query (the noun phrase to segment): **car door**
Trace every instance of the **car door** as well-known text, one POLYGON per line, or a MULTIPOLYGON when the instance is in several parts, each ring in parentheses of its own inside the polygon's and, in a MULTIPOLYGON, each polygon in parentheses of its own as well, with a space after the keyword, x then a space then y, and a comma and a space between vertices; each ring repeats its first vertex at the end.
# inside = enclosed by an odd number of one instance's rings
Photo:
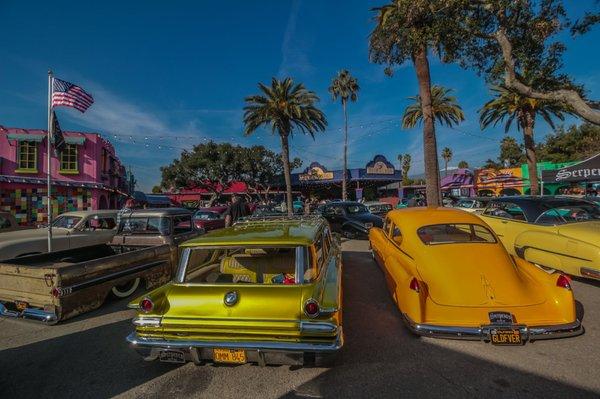
POLYGON ((398 293, 398 286, 404 284, 408 277, 407 270, 408 266, 406 263, 407 254, 402 247, 403 238, 401 228, 393 221, 388 225, 386 251, 385 249, 386 256, 385 257, 386 281, 391 294, 395 301, 398 302, 397 291, 398 293))
POLYGON ((73 249, 88 246, 101 244, 110 242, 116 233, 116 216, 112 216, 93 214, 88 216, 75 227, 69 231, 67 235, 68 241, 68 248, 73 249))

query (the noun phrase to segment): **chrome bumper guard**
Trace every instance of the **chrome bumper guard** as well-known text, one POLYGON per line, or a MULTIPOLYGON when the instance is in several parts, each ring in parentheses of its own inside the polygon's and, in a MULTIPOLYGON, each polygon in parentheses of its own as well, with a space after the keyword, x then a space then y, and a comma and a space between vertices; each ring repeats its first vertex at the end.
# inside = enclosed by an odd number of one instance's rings
POLYGON ((491 330, 498 328, 508 328, 519 329, 523 342, 547 339, 551 339, 575 336, 582 334, 584 330, 579 319, 572 323, 544 326, 508 325, 483 325, 479 327, 464 327, 444 326, 414 323, 406 314, 403 314, 404 321, 408 328, 414 333, 423 336, 438 338, 473 340, 491 341, 491 330))
POLYGON ((330 343, 290 342, 248 341, 171 340, 140 337, 134 330, 125 340, 147 361, 157 360, 160 351, 171 350, 179 350, 185 352, 186 361, 192 361, 198 364, 207 359, 207 350, 211 351, 216 348, 231 349, 242 349, 248 351, 248 360, 257 362, 262 366, 273 362, 268 359, 278 358, 274 363, 285 364, 302 364, 302 360, 297 357, 305 353, 311 353, 318 356, 332 354, 342 348, 344 341, 341 325, 337 330, 337 334, 334 341, 330 343), (286 359, 282 363, 281 359, 286 359))
POLYGON ((335 341, 331 343, 286 342, 254 341, 223 341, 169 340, 139 337, 136 332, 132 332, 126 339, 129 344, 136 348, 153 348, 176 349, 201 348, 224 348, 269 351, 278 352, 278 351, 289 352, 334 352, 340 349, 343 345, 343 340, 342 327, 339 326, 335 341))
POLYGON ((33 320, 47 324, 51 325, 58 323, 58 317, 54 313, 45 311, 41 309, 31 308, 27 308, 21 311, 14 311, 7 308, 4 304, 0 303, 0 317, 14 318, 18 319, 33 320))

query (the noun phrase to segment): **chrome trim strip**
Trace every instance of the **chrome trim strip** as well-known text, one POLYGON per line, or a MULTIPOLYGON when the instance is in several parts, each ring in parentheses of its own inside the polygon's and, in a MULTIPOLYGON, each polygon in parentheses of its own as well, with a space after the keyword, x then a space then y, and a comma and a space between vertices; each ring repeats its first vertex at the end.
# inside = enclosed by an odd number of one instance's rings
POLYGON ((305 256, 304 247, 295 247, 295 284, 303 284, 304 274, 305 256))
POLYGON ((179 283, 183 283, 184 282, 187 265, 190 256, 191 250, 191 248, 185 248, 181 254, 178 267, 176 273, 175 282, 179 283))
POLYGON ((600 279, 600 271, 585 267, 581 267, 580 270, 580 274, 583 276, 595 279, 600 279))
POLYGON ((330 323, 322 322, 310 322, 300 321, 300 331, 303 333, 334 333, 338 331, 338 326, 334 324, 330 323))
POLYGON ((137 317, 132 320, 132 324, 138 326, 159 327, 161 323, 161 317, 137 317))
POLYGON ((583 334, 584 330, 579 319, 571 323, 546 326, 506 325, 484 325, 477 327, 444 326, 415 323, 403 312, 404 322, 411 331, 419 335, 440 338, 490 341, 490 331, 495 328, 517 328, 521 331, 523 342, 545 339, 550 339, 574 336, 583 334))
POLYGON ((33 308, 27 308, 22 311, 13 311, 8 309, 0 302, 0 317, 17 318, 38 321, 50 325, 58 323, 58 318, 56 314, 39 309, 33 308))
POLYGON ((130 268, 99 277, 76 284, 70 286, 62 287, 56 287, 66 293, 65 295, 60 295, 60 297, 66 296, 72 293, 95 285, 104 283, 114 279, 122 277, 152 268, 160 265, 167 262, 164 260, 162 260, 140 265, 130 268))
POLYGON ((260 350, 266 352, 280 352, 284 351, 299 352, 317 352, 321 353, 334 352, 338 350, 343 346, 344 342, 342 327, 339 327, 335 340, 330 343, 290 342, 249 341, 225 341, 169 340, 139 337, 135 331, 126 337, 126 341, 135 348, 187 349, 188 350, 192 348, 230 348, 250 350, 260 350))

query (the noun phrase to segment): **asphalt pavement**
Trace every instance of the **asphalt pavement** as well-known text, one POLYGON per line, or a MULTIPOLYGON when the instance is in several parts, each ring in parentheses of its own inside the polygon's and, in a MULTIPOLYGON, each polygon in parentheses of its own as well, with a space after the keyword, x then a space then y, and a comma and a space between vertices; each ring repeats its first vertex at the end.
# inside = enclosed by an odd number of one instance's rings
POLYGON ((404 328, 398 311, 387 292, 382 273, 370 258, 367 241, 349 241, 344 243, 344 327, 346 342, 336 365, 332 368, 260 367, 252 365, 232 366, 197 366, 190 364, 180 366, 144 361, 125 344, 124 338, 131 330, 132 311, 126 309, 127 300, 111 301, 98 310, 52 327, 15 320, 0 319, 0 398, 113 397, 133 398, 192 397, 244 398, 393 397, 520 397, 567 398, 600 397, 600 283, 579 280, 573 283, 580 316, 586 329, 585 334, 578 337, 529 343, 521 347, 499 347, 479 342, 441 340, 415 337, 404 328))

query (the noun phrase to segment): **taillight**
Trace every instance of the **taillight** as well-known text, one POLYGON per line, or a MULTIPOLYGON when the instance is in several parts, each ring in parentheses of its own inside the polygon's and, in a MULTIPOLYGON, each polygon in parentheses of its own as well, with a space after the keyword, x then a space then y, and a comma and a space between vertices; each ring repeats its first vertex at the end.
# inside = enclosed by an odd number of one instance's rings
POLYGON ((409 287, 410 289, 416 291, 418 294, 420 291, 420 286, 419 281, 415 278, 413 278, 410 282, 409 287))
POLYGON ((51 295, 56 298, 58 298, 60 295, 60 290, 59 292, 58 288, 54 287, 51 291, 51 295))
POLYGON ((319 305, 317 301, 313 299, 309 299, 309 300, 305 302, 304 309, 305 314, 309 317, 313 318, 319 315, 320 311, 319 305))
POLYGON ((151 311, 152 311, 154 305, 152 301, 148 298, 144 298, 140 303, 139 307, 144 313, 148 313, 151 311))
POLYGON ((557 280, 556 285, 559 287, 564 288, 570 290, 572 289, 570 280, 566 275, 562 274, 560 274, 557 280))

